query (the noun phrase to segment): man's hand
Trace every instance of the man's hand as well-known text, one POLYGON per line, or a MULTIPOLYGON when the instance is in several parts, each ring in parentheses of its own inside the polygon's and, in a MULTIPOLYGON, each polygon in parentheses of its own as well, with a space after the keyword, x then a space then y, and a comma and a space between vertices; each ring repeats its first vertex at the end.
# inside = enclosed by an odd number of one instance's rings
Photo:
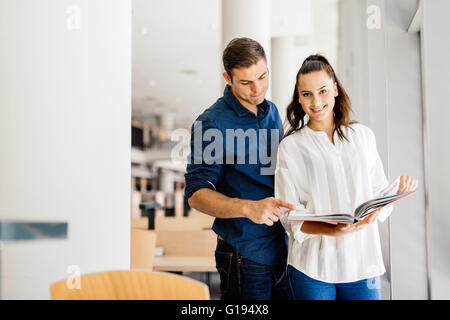
POLYGON ((253 222, 259 224, 265 224, 271 226, 276 222, 283 216, 283 212, 280 208, 287 208, 291 210, 295 210, 295 206, 287 202, 270 197, 262 200, 256 201, 247 201, 245 205, 244 211, 247 218, 253 222))

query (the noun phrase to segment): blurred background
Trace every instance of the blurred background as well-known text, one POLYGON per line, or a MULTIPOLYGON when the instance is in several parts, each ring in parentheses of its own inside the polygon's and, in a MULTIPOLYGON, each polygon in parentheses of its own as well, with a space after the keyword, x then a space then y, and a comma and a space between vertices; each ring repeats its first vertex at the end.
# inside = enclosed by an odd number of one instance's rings
POLYGON ((222 50, 232 38, 246 36, 259 41, 266 50, 270 72, 270 87, 266 97, 277 105, 283 119, 294 88, 295 76, 303 60, 310 54, 322 53, 330 60, 352 101, 355 119, 373 129, 377 138, 377 145, 389 181, 402 174, 417 177, 421 186, 413 198, 397 204, 392 217, 380 226, 383 255, 387 271, 381 280, 382 299, 449 299, 450 237, 446 231, 450 224, 448 186, 450 153, 446 147, 448 110, 444 105, 449 87, 450 64, 445 55, 450 46, 449 36, 450 24, 444 13, 450 11, 450 2, 442 0, 83 0, 0 0, 0 220, 0 298, 5 299, 48 299, 50 283, 94 272, 123 269, 143 269, 173 272, 197 279, 209 285, 212 299, 219 298, 218 277, 214 262, 215 236, 211 229, 212 218, 190 208, 183 196, 185 159, 192 122, 222 95, 225 84, 222 77, 222 50))

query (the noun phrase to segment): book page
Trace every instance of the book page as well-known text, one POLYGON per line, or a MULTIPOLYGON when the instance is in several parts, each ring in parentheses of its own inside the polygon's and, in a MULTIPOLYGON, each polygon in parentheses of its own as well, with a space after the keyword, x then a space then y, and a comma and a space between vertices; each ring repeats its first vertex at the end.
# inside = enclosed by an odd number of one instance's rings
POLYGON ((338 222, 352 223, 354 219, 353 215, 346 213, 325 213, 311 212, 307 211, 301 206, 297 206, 295 210, 289 211, 288 216, 288 220, 314 221, 321 222, 333 223, 334 224, 338 222))
POLYGON ((390 185, 379 195, 379 197, 383 197, 395 195, 397 193, 399 186, 400 181, 400 177, 397 177, 396 179, 392 181, 390 185))

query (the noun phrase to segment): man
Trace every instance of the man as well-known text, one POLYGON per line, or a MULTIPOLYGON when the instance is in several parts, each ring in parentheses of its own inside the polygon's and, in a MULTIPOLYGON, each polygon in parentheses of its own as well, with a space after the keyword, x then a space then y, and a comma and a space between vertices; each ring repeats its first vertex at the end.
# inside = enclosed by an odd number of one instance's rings
POLYGON ((224 76, 227 83, 223 97, 219 99, 199 116, 192 128, 190 161, 187 166, 185 194, 191 207, 215 217, 213 229, 218 235, 218 241, 215 253, 216 265, 221 281, 221 299, 256 299, 261 300, 290 298, 286 274, 286 234, 279 220, 283 214, 281 208, 295 209, 294 205, 273 198, 274 188, 274 171, 266 170, 268 165, 275 168, 274 158, 282 133, 282 124, 276 105, 264 99, 268 86, 268 69, 264 50, 258 42, 247 38, 239 38, 231 41, 223 52, 224 76), (271 156, 271 163, 263 163, 261 155, 264 151, 271 156), (214 134, 216 149, 212 152, 208 142, 212 140, 214 134), (235 144, 235 138, 241 141, 235 144))

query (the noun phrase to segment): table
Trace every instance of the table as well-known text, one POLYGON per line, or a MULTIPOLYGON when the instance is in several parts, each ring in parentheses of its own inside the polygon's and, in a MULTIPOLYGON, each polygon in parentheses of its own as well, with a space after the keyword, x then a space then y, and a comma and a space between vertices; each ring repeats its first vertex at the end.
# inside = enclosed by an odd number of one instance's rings
POLYGON ((158 271, 181 272, 216 272, 215 256, 162 256, 160 257, 154 257, 153 266, 153 270, 158 271))
POLYGON ((174 272, 178 273, 187 272, 200 272, 205 273, 206 277, 205 281, 209 287, 211 286, 210 277, 210 272, 217 272, 214 256, 164 256, 160 257, 154 257, 153 266, 153 270, 156 271, 174 272))

